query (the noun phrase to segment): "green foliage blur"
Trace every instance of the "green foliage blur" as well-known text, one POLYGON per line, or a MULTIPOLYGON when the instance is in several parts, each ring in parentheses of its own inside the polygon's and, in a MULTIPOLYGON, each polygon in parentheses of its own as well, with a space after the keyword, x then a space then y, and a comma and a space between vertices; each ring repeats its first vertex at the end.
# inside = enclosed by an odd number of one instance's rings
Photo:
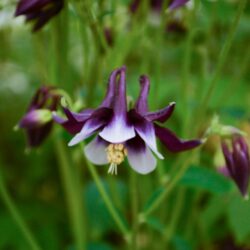
MULTIPOLYGON (((221 122, 240 128, 246 132, 250 143, 250 4, 249 0, 240 21, 229 52, 208 105, 203 112, 205 120, 197 134, 193 129, 199 118, 194 115, 208 88, 215 71, 223 45, 227 40, 240 0, 200 0, 190 1, 188 5, 170 12, 165 9, 159 12, 150 8, 150 1, 144 0, 136 13, 130 12, 130 0, 99 0, 87 1, 65 0, 64 9, 38 32, 32 34, 31 29, 32 24, 24 22, 24 17, 13 18, 17 1, 0 0, 0 175, 1 189, 5 187, 20 214, 43 250, 72 250, 77 249, 74 242, 71 219, 67 196, 64 186, 65 182, 55 147, 55 141, 59 136, 65 146, 64 150, 70 159, 70 163, 80 180, 80 201, 83 207, 82 213, 88 250, 113 250, 117 249, 146 250, 250 250, 250 200, 243 200, 234 183, 220 174, 217 168, 224 165, 219 138, 215 136, 211 137, 196 155, 196 162, 189 168, 165 201, 156 211, 149 216, 147 221, 140 224, 136 235, 137 249, 127 246, 117 226, 110 215, 84 162, 82 150, 78 147, 68 148, 67 144, 71 138, 59 125, 54 125, 53 132, 39 149, 27 150, 25 134, 22 130, 14 131, 14 127, 25 113, 32 97, 40 85, 54 85, 66 91, 71 97, 75 111, 88 107, 97 107, 104 95, 109 74, 114 68, 127 65, 127 95, 133 103, 139 94, 138 78, 142 74, 146 74, 150 77, 151 83, 149 102, 151 110, 159 109, 173 101, 177 102, 175 113, 166 125, 183 138, 201 137, 215 114, 219 115, 221 122), (86 8, 90 11, 90 15, 85 14, 86 8), (107 30, 112 41, 107 38, 107 30)), ((130 226, 134 222, 131 205, 134 195, 138 201, 139 211, 150 205, 165 188, 165 184, 179 168, 178 162, 188 157, 189 153, 171 154, 159 145, 165 157, 163 161, 158 161, 157 169, 151 174, 144 176, 135 173, 137 192, 133 193, 130 179, 132 170, 127 163, 119 167, 119 173, 116 177, 107 174, 108 166, 96 166, 104 187, 118 211, 130 226)), ((0 250, 26 250, 30 248, 5 203, 0 197, 0 250)))

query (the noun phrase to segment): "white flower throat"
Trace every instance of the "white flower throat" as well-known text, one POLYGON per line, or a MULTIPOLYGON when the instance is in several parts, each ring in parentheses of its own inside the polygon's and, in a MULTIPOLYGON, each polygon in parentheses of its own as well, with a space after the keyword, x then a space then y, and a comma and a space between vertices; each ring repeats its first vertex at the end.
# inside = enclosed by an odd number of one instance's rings
POLYGON ((108 161, 110 164, 110 166, 108 170, 108 173, 117 175, 117 166, 121 164, 124 160, 127 155, 127 150, 124 145, 120 143, 121 144, 109 144, 109 145, 106 149, 107 157, 108 161))

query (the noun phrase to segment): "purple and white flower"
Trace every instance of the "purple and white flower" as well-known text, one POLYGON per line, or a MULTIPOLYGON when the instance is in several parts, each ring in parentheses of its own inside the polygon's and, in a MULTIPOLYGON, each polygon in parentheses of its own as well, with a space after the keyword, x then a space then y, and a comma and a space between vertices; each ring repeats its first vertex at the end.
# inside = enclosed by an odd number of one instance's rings
POLYGON ((62 0, 20 0, 18 4, 16 9, 15 16, 25 15, 26 17, 26 21, 34 21, 33 32, 37 31, 43 27, 48 21, 59 13, 62 9, 64 5, 64 1, 62 0))
POLYGON ((224 156, 226 164, 227 165, 220 170, 224 175, 225 175, 233 179, 235 183, 244 197, 247 197, 248 191, 249 182, 250 174, 250 159, 248 146, 245 140, 242 136, 235 136, 232 140, 230 146, 228 144, 225 140, 222 143, 222 149, 224 156))
POLYGON ((42 143, 47 137, 51 131, 53 125, 52 112, 56 110, 59 104, 60 96, 55 92, 55 88, 51 87, 43 86, 38 89, 38 90, 32 100, 28 108, 27 112, 20 121, 17 127, 25 129, 27 136, 28 142, 28 146, 32 148, 33 147, 37 147, 42 144, 42 143))
POLYGON ((75 135, 69 143, 70 147, 84 140, 94 134, 98 135, 85 147, 84 151, 88 160, 95 164, 99 165, 110 164, 109 173, 117 173, 117 166, 123 162, 127 156, 130 165, 137 173, 146 174, 154 170, 156 166, 156 160, 154 154, 159 158, 163 160, 163 156, 158 151, 156 143, 156 135, 166 145, 169 150, 176 152, 191 149, 201 144, 200 140, 183 141, 177 138, 173 132, 154 123, 155 122, 164 122, 169 118, 173 111, 175 103, 172 103, 165 108, 156 112, 148 112, 147 100, 149 89, 149 79, 145 76, 140 77, 141 89, 139 97, 134 108, 128 112, 126 98, 126 69, 123 67, 113 71, 110 76, 107 94, 101 105, 96 110, 86 110, 80 113, 76 114, 65 108, 64 111, 68 119, 63 119, 55 115, 55 121, 61 124, 67 130, 75 135))

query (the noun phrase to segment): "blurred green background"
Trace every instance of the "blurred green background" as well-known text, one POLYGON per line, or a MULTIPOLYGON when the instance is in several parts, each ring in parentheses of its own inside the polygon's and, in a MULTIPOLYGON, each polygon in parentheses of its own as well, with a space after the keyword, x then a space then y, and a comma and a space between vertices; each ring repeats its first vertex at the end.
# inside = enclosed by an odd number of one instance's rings
MULTIPOLYGON (((65 249, 70 250, 75 249, 63 180, 55 150, 54 139, 58 135, 62 138, 66 146, 71 137, 58 126, 54 126, 54 132, 39 149, 27 151, 24 132, 20 130, 15 132, 13 128, 24 114, 36 89, 43 84, 55 85, 67 91, 77 107, 96 107, 104 95, 108 77, 113 68, 127 65, 127 93, 133 101, 137 98, 139 88, 138 79, 140 74, 146 73, 151 78, 150 109, 158 109, 172 101, 177 101, 176 111, 167 125, 184 138, 201 136, 213 115, 218 114, 222 122, 250 131, 250 3, 248 2, 237 28, 230 51, 217 82, 215 89, 205 113, 206 121, 199 134, 193 135, 193 122, 198 121, 193 112, 199 105, 208 87, 218 63, 220 52, 228 37, 240 0, 196 1, 171 13, 154 11, 148 1, 144 1, 136 13, 131 13, 128 0, 96 0, 89 3, 95 22, 85 16, 83 7, 69 0, 61 13, 50 21, 40 32, 33 33, 22 17, 14 18, 16 1, 0 0, 0 7, 0 151, 0 160, 1 188, 5 185, 16 206, 42 248, 48 250, 65 249), (108 44, 105 35, 106 28, 112 33, 112 44, 108 44)), ((201 150, 198 162, 190 167, 161 208, 149 218, 147 222, 141 225, 138 234, 138 249, 203 250, 250 250, 250 201, 246 201, 241 197, 233 183, 221 176, 216 169, 221 163, 219 138, 211 138, 201 150), (164 244, 165 234, 171 235, 167 249, 164 244)), ((66 148, 66 153, 79 165, 73 164, 81 179, 81 202, 83 203, 88 249, 93 250, 128 249, 115 224, 110 216, 82 159, 82 151, 77 148, 66 148)), ((132 170, 125 164, 117 176, 108 176, 105 167, 97 167, 107 191, 115 205, 124 215, 129 224, 132 220, 130 204, 132 197, 128 179, 132 170)), ((166 159, 159 163, 158 170, 144 177, 137 174, 138 200, 141 209, 159 190, 161 175, 172 173, 180 156, 166 152, 166 159)), ((0 250, 26 250, 30 248, 2 200, 0 200, 0 250)))

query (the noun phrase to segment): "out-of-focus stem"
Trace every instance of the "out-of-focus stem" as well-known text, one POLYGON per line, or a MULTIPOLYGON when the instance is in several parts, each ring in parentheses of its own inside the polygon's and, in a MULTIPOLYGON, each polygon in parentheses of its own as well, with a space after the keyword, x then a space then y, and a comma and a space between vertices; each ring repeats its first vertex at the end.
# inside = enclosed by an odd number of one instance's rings
POLYGON ((170 223, 165 224, 167 225, 164 231, 163 240, 166 246, 166 249, 169 249, 168 246, 170 240, 173 235, 174 232, 178 222, 179 216, 180 218, 181 211, 183 207, 183 204, 185 196, 185 190, 181 189, 178 193, 176 201, 174 207, 174 209, 171 214, 170 223))
MULTIPOLYGON (((110 214, 113 218, 118 227, 119 228, 123 235, 125 240, 129 243, 131 242, 131 235, 129 230, 124 222, 120 217, 117 211, 109 197, 101 180, 94 166, 85 158, 85 161, 86 165, 90 172, 94 181, 101 196, 110 214)), ((83 145, 81 145, 82 149, 83 151, 83 145)))
POLYGON ((10 196, 5 186, 3 178, 2 173, 0 173, 0 197, 2 200, 2 201, 8 210, 19 229, 26 241, 30 248, 30 249, 35 250, 41 250, 32 233, 27 226, 10 196))
POLYGON ((238 73, 232 80, 228 85, 227 87, 219 99, 217 106, 219 106, 223 103, 228 102, 234 95, 231 94, 233 93, 237 93, 237 87, 241 81, 240 81, 248 69, 249 65, 250 57, 250 49, 248 48, 244 56, 243 57, 242 63, 238 73))
POLYGON ((139 249, 137 247, 137 236, 139 223, 138 222, 138 200, 137 177, 137 173, 133 171, 130 171, 130 191, 131 203, 132 221, 132 236, 131 249, 135 250, 139 249))
POLYGON ((171 181, 167 182, 164 188, 164 190, 152 204, 144 211, 140 214, 140 221, 143 222, 144 222, 149 215, 158 208, 170 193, 185 173, 188 168, 193 160, 195 155, 195 152, 192 152, 188 158, 185 158, 185 161, 184 161, 179 169, 176 173, 170 180, 171 181))
POLYGON ((204 111, 206 110, 210 100, 219 78, 223 67, 225 63, 235 35, 241 17, 244 11, 247 1, 248 0, 243 0, 239 2, 239 6, 235 17, 230 30, 226 41, 220 53, 217 65, 214 74, 210 83, 207 91, 201 103, 197 112, 197 116, 196 116, 199 120, 198 124, 199 126, 201 122, 202 123, 204 117, 202 116, 205 112, 204 111))
MULTIPOLYGON (((80 176, 77 172, 68 155, 66 151, 65 144, 60 135, 56 134, 54 139, 56 155, 57 155, 58 163, 64 190, 66 195, 66 199, 69 212, 69 216, 74 239, 75 241, 75 246, 77 250, 86 250, 86 222, 83 215, 84 213, 84 209, 83 188, 81 188, 80 180, 80 176)), ((62 77, 61 75, 60 68, 62 68, 61 64, 67 61, 67 37, 60 39, 62 34, 61 35, 60 31, 63 25, 67 26, 67 19, 60 19, 57 17, 53 26, 52 33, 53 38, 52 51, 52 55, 50 63, 51 69, 51 73, 50 77, 52 82, 56 85, 58 85, 62 77), (60 48, 65 49, 64 53, 60 54, 60 48), (63 44, 65 40, 66 44, 63 44)), ((63 35, 67 36, 67 32, 63 35)))
POLYGON ((58 135, 55 139, 55 147, 59 164, 59 168, 63 185, 64 190, 66 195, 67 204, 69 211, 69 215, 76 244, 76 250, 82 250, 86 249, 86 233, 85 222, 83 214, 84 208, 83 204, 84 202, 79 176, 73 164, 70 164, 69 157, 68 159, 64 143, 58 135))

